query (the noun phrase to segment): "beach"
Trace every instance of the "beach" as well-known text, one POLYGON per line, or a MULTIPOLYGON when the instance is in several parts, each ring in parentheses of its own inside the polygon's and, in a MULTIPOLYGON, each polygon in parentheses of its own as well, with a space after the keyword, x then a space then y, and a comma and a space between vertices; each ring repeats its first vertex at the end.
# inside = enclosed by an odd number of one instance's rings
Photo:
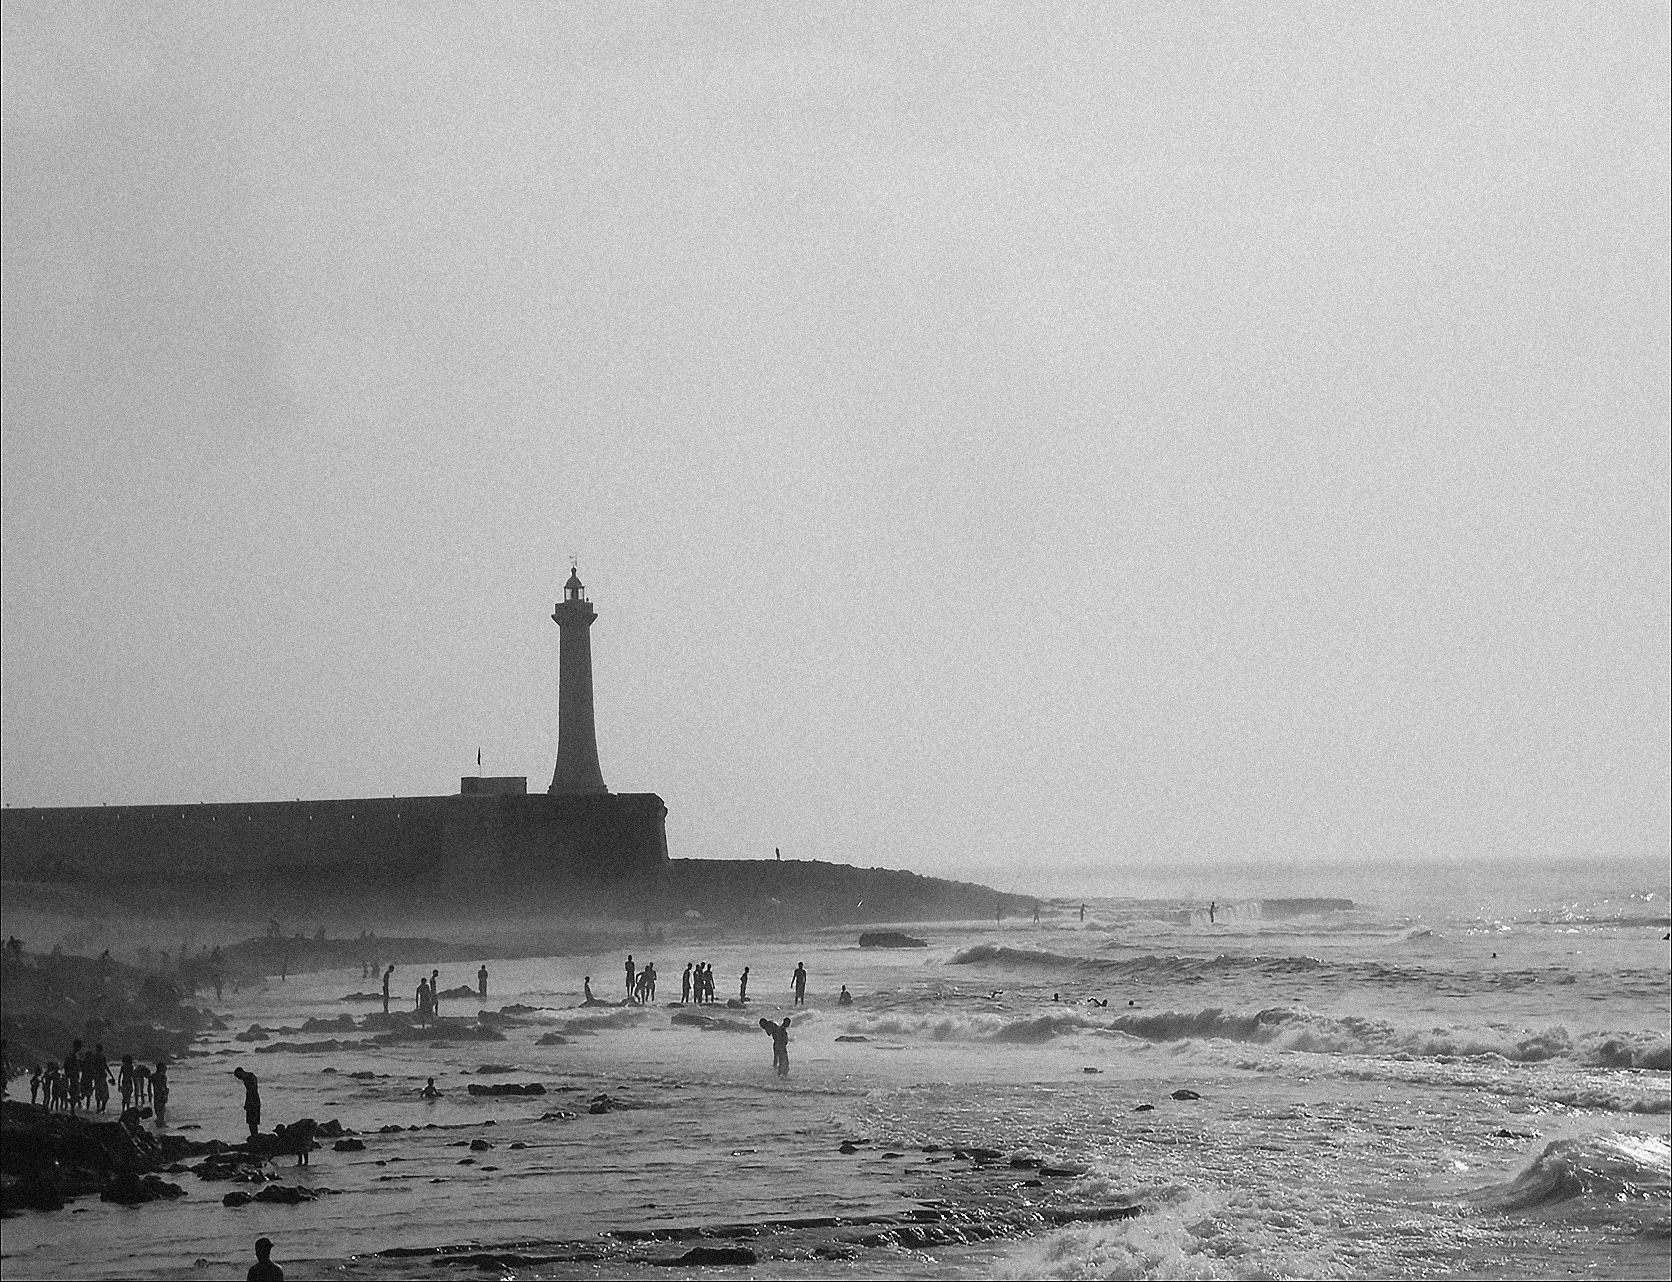
MULTIPOLYGON (((214 1011, 225 1022, 174 1066, 168 1131, 236 1141, 244 1133, 238 1064, 259 1074, 265 1122, 338 1119, 365 1147, 339 1153, 327 1139, 305 1168, 277 1158, 279 1183, 332 1190, 303 1205, 222 1205, 230 1185, 177 1173, 185 1198, 132 1208, 82 1198, 63 1210, 8 1219, 3 1264, 8 1277, 230 1276, 248 1265, 250 1241, 266 1234, 290 1277, 458 1276, 479 1267, 525 1277, 668 1276, 859 1277, 1660 1276, 1669 1243, 1667 887, 1651 865, 1619 866, 1612 881, 1534 902, 1507 886, 1474 903, 1455 891, 1374 885, 1345 911, 1291 895, 1210 900, 1116 896, 1044 903, 1040 920, 898 924, 927 947, 861 950, 850 927, 783 939, 713 931, 635 948, 661 975, 656 1005, 580 1007, 583 977, 601 999, 621 998, 621 955, 489 960, 489 999, 444 999, 457 1036, 377 1045, 361 1022, 380 1005, 341 999, 376 987, 356 968, 271 978, 226 994, 214 1011), (676 1004, 686 961, 712 961, 720 1003, 699 1008, 676 1004), (790 1077, 776 1078, 759 1018, 792 1018, 790 1077), (689 1250, 742 1247, 755 1265, 669 1267, 689 1250), (791 971, 804 960, 811 976, 806 1008, 792 1006, 791 971), (540 1083, 540 1095, 471 1094, 469 1086, 540 1083), (747 1009, 727 1008, 743 965, 752 968, 747 1009)), ((400 966, 392 992, 410 1010, 417 978, 439 968, 443 990, 475 982, 476 962, 400 966)))

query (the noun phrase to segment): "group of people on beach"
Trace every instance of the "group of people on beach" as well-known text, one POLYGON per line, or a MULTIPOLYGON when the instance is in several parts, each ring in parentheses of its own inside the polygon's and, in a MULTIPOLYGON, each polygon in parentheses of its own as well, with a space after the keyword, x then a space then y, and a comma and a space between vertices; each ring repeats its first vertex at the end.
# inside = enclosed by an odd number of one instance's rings
MULTIPOLYGON (((433 969, 428 977, 421 977, 415 989, 415 1011, 423 1025, 432 1018, 439 1018, 439 1001, 443 994, 439 984, 439 969, 433 969)), ((397 967, 391 963, 381 975, 381 995, 384 1015, 390 1014, 391 987, 392 977, 397 967)), ((484 963, 477 972, 477 993, 479 1000, 486 1001, 488 994, 488 971, 484 963)))
POLYGON ((169 1090, 166 1061, 158 1060, 152 1068, 136 1061, 132 1055, 125 1055, 114 1072, 100 1042, 87 1052, 78 1038, 63 1059, 32 1068, 30 1079, 30 1102, 54 1110, 76 1113, 85 1107, 96 1114, 106 1113, 113 1084, 118 1088, 123 1112, 149 1103, 159 1124, 165 1121, 169 1090))

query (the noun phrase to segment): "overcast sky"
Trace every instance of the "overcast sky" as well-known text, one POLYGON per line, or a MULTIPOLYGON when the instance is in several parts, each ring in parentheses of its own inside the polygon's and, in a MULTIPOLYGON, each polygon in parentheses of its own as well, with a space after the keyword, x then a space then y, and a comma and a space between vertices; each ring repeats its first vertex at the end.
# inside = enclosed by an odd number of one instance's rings
POLYGON ((662 794, 675 857, 802 856, 998 878, 1070 865, 1660 855, 1668 838, 1668 45, 1664 4, 1486 5, 248 5, 7 3, 4 8, 3 798, 11 806, 449 793, 476 764, 546 787, 555 757, 558 632, 548 617, 574 554, 591 595, 600 759, 611 789, 662 794))

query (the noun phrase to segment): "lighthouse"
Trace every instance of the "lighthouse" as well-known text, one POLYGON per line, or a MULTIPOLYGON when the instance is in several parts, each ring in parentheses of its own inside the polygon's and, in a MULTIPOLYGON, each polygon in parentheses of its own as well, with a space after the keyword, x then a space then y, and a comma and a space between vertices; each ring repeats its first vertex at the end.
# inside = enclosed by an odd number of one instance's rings
POLYGON ((590 628, 597 615, 574 568, 563 589, 563 600, 556 604, 552 618, 560 627, 559 724, 557 760, 549 795, 607 794, 599 766, 594 720, 590 628))

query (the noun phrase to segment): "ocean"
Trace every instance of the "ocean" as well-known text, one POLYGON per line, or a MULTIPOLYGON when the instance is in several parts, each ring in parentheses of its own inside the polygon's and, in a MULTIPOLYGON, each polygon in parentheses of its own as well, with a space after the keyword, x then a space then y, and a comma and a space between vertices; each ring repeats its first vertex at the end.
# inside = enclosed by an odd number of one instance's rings
MULTIPOLYGON (((269 1235, 288 1277, 814 1277, 869 1278, 1665 1277, 1672 1258, 1669 879, 1663 860, 1521 869, 1508 864, 1270 872, 1086 875, 1080 895, 1042 901, 1039 920, 898 924, 927 947, 860 950, 857 927, 792 937, 747 937, 691 921, 664 941, 633 950, 662 974, 656 1006, 580 1008, 584 976, 601 999, 621 997, 621 956, 491 960, 489 1011, 508 1010, 502 1040, 368 1046, 363 1031, 302 1031, 302 1024, 376 1009, 341 998, 376 986, 357 969, 300 975, 227 994, 215 1009, 228 1024, 174 1068, 169 1128, 201 1139, 242 1134, 239 1063, 259 1073, 268 1125, 309 1115, 358 1130, 365 1151, 318 1150, 307 1168, 276 1164, 281 1180, 333 1191, 305 1205, 222 1206, 229 1185, 176 1174, 187 1197, 128 1209, 91 1200, 6 1221, 0 1270, 7 1277, 241 1277, 255 1236, 269 1235), (724 999, 750 966, 749 1007, 671 1008, 686 961, 712 961, 724 999), (664 1264, 697 1246, 750 1248, 758 1264, 684 1269, 664 1264), (758 1018, 791 1016, 791 1076, 778 1079, 758 1018), (469 1083, 541 1082, 543 1096, 471 1096, 469 1083), (806 1008, 790 1005, 789 974, 803 960, 812 976, 806 1008), (272 1031, 266 1040, 234 1040, 254 1023, 272 1031)), ((444 988, 475 982, 476 964, 439 963, 444 988)), ((396 971, 406 1004, 426 965, 396 971)), ((476 1014, 476 999, 445 1001, 443 1014, 476 1014)))

